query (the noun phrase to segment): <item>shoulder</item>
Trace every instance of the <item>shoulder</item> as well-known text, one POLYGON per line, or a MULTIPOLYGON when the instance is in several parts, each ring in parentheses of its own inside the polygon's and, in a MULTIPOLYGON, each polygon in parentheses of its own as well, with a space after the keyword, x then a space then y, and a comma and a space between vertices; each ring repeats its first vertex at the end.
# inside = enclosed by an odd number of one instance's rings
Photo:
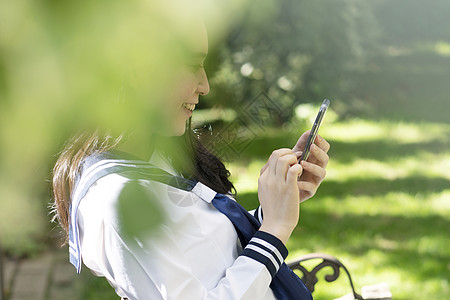
POLYGON ((144 161, 125 159, 121 157, 115 157, 108 153, 92 155, 84 159, 80 167, 80 171, 75 181, 75 187, 71 196, 72 200, 72 208, 76 210, 82 203, 85 207, 86 199, 90 199, 89 203, 92 204, 99 202, 103 205, 117 201, 124 189, 131 184, 145 181, 147 185, 153 185, 146 174, 148 170, 156 168, 144 161))
POLYGON ((98 180, 91 188, 82 200, 78 208, 78 226, 85 228, 84 235, 89 234, 99 236, 99 234, 111 237, 111 233, 116 238, 124 239, 128 236, 140 236, 145 233, 150 229, 164 223, 163 217, 167 215, 166 205, 163 204, 166 198, 161 190, 160 184, 151 181, 131 179, 125 177, 118 174, 110 174, 98 180), (91 233, 86 233, 88 227, 91 233))
POLYGON ((78 208, 78 212, 84 219, 92 217, 96 219, 101 219, 105 217, 115 215, 118 201, 124 188, 124 187, 132 180, 118 174, 113 173, 105 176, 99 179, 92 184, 80 201, 78 208))
POLYGON ((105 215, 112 210, 116 211, 121 202, 125 201, 130 204, 137 202, 149 201, 153 202, 159 199, 164 187, 161 183, 146 179, 132 178, 125 175, 127 174, 113 173, 105 176, 95 181, 89 188, 79 203, 78 209, 84 211, 88 209, 93 211, 97 211, 97 214, 105 215))

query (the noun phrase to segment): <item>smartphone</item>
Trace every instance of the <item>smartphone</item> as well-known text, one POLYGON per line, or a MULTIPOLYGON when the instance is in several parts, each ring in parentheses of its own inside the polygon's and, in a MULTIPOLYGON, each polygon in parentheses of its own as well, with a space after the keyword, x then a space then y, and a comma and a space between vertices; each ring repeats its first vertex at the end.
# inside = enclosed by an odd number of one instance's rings
POLYGON ((313 144, 318 133, 318 131, 326 111, 328 108, 331 100, 325 99, 322 104, 316 117, 306 144, 302 154, 298 161, 299 163, 303 160, 307 160, 308 157, 310 153, 310 148, 312 144, 313 144))

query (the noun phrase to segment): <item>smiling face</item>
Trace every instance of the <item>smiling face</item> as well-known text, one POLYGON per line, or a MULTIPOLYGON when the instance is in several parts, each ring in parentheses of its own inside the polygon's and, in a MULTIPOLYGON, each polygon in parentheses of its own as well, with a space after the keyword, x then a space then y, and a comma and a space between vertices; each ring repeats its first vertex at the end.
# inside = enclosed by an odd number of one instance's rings
POLYGON ((184 134, 186 127, 186 121, 191 117, 196 105, 199 103, 199 96, 208 94, 210 89, 206 73, 203 65, 208 51, 208 41, 205 27, 202 25, 195 31, 195 35, 191 38, 192 42, 189 46, 192 50, 185 61, 188 62, 177 71, 177 75, 174 81, 174 87, 170 95, 167 108, 171 122, 169 132, 163 134, 169 136, 178 136, 184 134))

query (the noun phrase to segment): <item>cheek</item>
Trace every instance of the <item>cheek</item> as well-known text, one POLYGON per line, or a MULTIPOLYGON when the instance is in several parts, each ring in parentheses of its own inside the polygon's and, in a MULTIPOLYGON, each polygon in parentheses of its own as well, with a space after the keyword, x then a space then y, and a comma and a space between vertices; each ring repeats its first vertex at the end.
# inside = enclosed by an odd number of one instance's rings
POLYGON ((196 88, 196 76, 190 72, 184 71, 180 71, 174 80, 173 89, 174 93, 179 97, 185 95, 189 95, 194 93, 196 88))
POLYGON ((177 97, 180 102, 184 102, 192 99, 190 99, 195 93, 196 87, 195 82, 195 78, 192 78, 192 76, 188 77, 190 78, 185 78, 181 80, 179 80, 176 88, 174 89, 177 95, 177 97))
POLYGON ((195 77, 188 73, 184 72, 178 76, 174 79, 173 83, 167 87, 165 100, 162 101, 162 105, 161 109, 167 113, 166 117, 172 116, 180 111, 182 103, 187 102, 192 102, 195 96, 196 87, 195 82, 196 82, 195 77))

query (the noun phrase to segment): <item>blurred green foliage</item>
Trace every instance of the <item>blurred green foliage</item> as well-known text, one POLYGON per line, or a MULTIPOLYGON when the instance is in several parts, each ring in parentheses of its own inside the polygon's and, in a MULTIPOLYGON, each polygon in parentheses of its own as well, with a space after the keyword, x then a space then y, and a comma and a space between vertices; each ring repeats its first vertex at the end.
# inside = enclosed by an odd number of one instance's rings
MULTIPOLYGON (((292 146, 301 130, 309 129, 309 118, 298 118, 298 111, 315 111, 307 103, 318 103, 328 97, 339 122, 325 123, 322 129, 333 145, 328 180, 316 196, 322 200, 305 204, 304 225, 297 230, 290 245, 295 254, 321 250, 335 255, 347 262, 361 285, 387 280, 395 284, 395 299, 427 298, 430 294, 441 300, 448 296, 448 162, 450 71, 450 1, 390 0, 368 1, 359 0, 319 1, 255 0, 218 2, 188 1, 62 1, 0 0, 0 234, 2 245, 14 255, 31 254, 40 250, 48 239, 47 205, 49 198, 48 180, 51 167, 64 140, 79 128, 100 127, 118 133, 136 126, 159 126, 164 120, 158 109, 163 103, 168 84, 173 80, 171 70, 185 61, 186 42, 184 21, 204 17, 209 29, 210 53, 206 67, 210 76, 211 94, 201 100, 194 119, 226 123, 242 119, 253 133, 252 141, 232 166, 241 199, 249 207, 255 204, 255 175, 249 175, 243 170, 258 171, 274 148, 292 146), (284 112, 263 130, 256 131, 245 117, 245 106, 262 94, 284 112), (215 106, 222 106, 228 110, 209 110, 215 106)), ((332 297, 325 292, 323 298, 332 297)))
POLYGON ((162 197, 158 197, 157 193, 150 194, 147 187, 142 186, 139 181, 133 180, 126 184, 121 191, 118 201, 118 217, 121 219, 120 224, 124 224, 122 229, 125 235, 131 236, 139 238, 151 236, 152 232, 155 235, 159 224, 163 223, 164 212, 158 199, 162 197))
POLYGON ((253 0, 250 4, 243 20, 235 26, 228 38, 214 49, 210 68, 212 88, 210 97, 214 100, 204 106, 209 107, 217 104, 234 109, 240 114, 247 103, 263 92, 287 112, 282 118, 274 121, 274 125, 278 126, 291 120, 295 106, 302 103, 319 103, 325 98, 333 99, 333 107, 341 118, 356 116, 375 119, 381 116, 402 120, 412 120, 449 121, 450 100, 448 102, 450 71, 448 67, 450 56, 450 22, 448 18, 450 3, 444 0, 428 2, 421 0, 395 1, 362 1, 358 0, 344 1, 259 1, 253 0), (265 8, 266 14, 256 13, 265 8))
POLYGON ((301 103, 310 102, 320 102, 328 96, 337 103, 341 114, 351 104, 353 99, 349 94, 357 84, 355 77, 356 72, 365 69, 372 58, 379 53, 378 37, 379 31, 370 4, 365 1, 290 1, 285 0, 276 2, 266 1, 253 1, 243 20, 236 26, 227 40, 218 49, 223 62, 210 81, 215 86, 214 97, 226 107, 240 107, 257 96, 262 91, 288 112, 276 125, 289 121, 293 115, 293 107, 301 103), (269 13, 261 16, 256 8, 270 6, 269 13))
POLYGON ((231 15, 239 15, 239 9, 246 1, 230 1, 225 5, 201 0, 188 2, 179 0, 151 1, 142 0, 122 1, 34 1, 22 0, 16 1, 0 0, 0 213, 0 234, 3 246, 7 251, 17 254, 30 253, 31 246, 19 246, 44 240, 48 231, 47 204, 49 200, 49 181, 51 169, 65 140, 80 130, 98 129, 109 132, 114 136, 125 133, 135 132, 137 140, 142 139, 154 128, 161 128, 170 117, 162 113, 161 107, 165 105, 178 70, 189 63, 196 39, 196 27, 202 22, 197 15, 203 16, 209 27, 212 43, 227 31, 224 21, 231 15))

